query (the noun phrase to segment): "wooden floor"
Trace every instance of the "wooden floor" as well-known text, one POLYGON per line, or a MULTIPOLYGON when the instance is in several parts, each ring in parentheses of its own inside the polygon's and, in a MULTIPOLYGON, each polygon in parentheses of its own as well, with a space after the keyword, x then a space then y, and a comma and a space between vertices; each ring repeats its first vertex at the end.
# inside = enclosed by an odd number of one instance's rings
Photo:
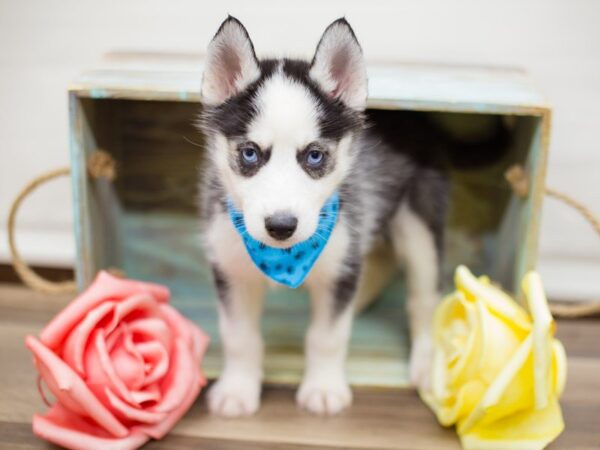
MULTIPOLYGON (((295 405, 293 389, 283 387, 268 387, 265 391, 261 411, 251 419, 225 420, 208 416, 202 396, 169 436, 161 442, 150 442, 144 449, 298 449, 337 448, 434 450, 459 448, 459 443, 453 431, 441 428, 413 390, 355 391, 355 402, 352 408, 338 417, 328 418, 317 418, 298 410, 295 405)), ((23 344, 24 335, 39 332, 45 323, 64 305, 66 298, 47 297, 13 285, 0 285, 0 449, 50 448, 50 446, 36 439, 31 430, 30 420, 33 413, 45 409, 35 387, 36 376, 30 356, 23 344)), ((558 335, 565 345, 569 359, 569 379, 562 403, 567 429, 550 448, 555 449, 600 449, 600 320, 559 321, 558 335)))

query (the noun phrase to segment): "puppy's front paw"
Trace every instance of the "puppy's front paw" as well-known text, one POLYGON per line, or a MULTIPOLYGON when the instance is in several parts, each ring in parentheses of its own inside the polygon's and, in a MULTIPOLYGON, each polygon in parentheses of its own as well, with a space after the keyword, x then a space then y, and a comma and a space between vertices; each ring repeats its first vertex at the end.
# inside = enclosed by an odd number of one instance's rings
POLYGON ((433 359, 433 345, 430 337, 424 335, 414 340, 411 346, 410 364, 410 380, 413 385, 418 388, 425 391, 430 390, 431 384, 431 370, 433 359))
POLYGON ((219 416, 231 418, 236 417, 252 415, 258 410, 260 403, 260 381, 234 376, 228 376, 224 373, 212 387, 208 394, 208 405, 211 413, 219 416))
POLYGON ((342 376, 324 380, 321 376, 305 377, 297 393, 296 400, 299 405, 314 414, 321 415, 333 415, 338 413, 352 404, 352 393, 350 387, 342 376))

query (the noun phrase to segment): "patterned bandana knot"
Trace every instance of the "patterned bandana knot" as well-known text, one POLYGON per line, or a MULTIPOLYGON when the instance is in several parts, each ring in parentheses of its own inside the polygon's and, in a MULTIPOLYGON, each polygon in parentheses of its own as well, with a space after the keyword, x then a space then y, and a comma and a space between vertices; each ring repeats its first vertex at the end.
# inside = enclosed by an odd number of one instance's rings
POLYGON ((327 243, 335 226, 339 209, 339 196, 336 191, 327 201, 321 210, 319 216, 319 222, 316 230, 311 237, 288 248, 277 248, 271 247, 253 238, 246 229, 243 215, 241 211, 236 210, 231 200, 227 203, 228 213, 235 228, 242 238, 247 251, 255 265, 267 276, 277 282, 292 288, 296 288, 302 284, 320 255, 327 243))

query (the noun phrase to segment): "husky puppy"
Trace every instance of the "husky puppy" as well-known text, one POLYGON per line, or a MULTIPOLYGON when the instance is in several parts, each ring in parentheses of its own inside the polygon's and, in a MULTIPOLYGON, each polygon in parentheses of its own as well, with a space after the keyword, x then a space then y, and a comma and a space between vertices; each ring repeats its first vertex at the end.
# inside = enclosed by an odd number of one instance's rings
MULTIPOLYGON (((378 264, 382 250, 391 249, 396 262, 404 261, 407 277, 411 341, 410 376, 415 385, 427 385, 432 347, 430 335, 432 312, 439 299, 440 262, 447 182, 438 171, 420 164, 406 152, 400 151, 394 140, 378 133, 376 126, 369 126, 365 112, 367 97, 367 75, 361 48, 349 23, 341 18, 328 26, 318 44, 312 61, 289 59, 258 59, 246 28, 236 19, 228 16, 209 45, 201 90, 203 107, 200 125, 207 142, 205 172, 202 177, 202 214, 205 221, 205 242, 219 300, 219 323, 224 349, 224 369, 209 393, 208 402, 212 413, 228 417, 253 414, 259 408, 262 376, 263 344, 259 327, 264 294, 270 282, 253 263, 228 214, 228 201, 243 213, 248 234, 268 247, 288 248, 314 235, 322 207, 336 191, 339 195, 339 214, 328 242, 303 284, 311 296, 312 320, 305 339, 306 370, 296 397, 298 404, 314 414, 335 414, 349 406, 353 399, 344 368, 354 312, 376 296, 393 264, 378 264)), ((423 139, 413 139, 412 145, 422 145, 423 139)))

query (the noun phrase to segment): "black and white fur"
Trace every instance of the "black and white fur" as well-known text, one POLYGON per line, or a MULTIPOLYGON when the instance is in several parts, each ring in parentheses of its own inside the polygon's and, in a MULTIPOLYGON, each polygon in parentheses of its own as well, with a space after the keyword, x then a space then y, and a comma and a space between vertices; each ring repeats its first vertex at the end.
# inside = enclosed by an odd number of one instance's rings
POLYGON ((376 296, 394 265, 387 256, 390 248, 396 261, 404 261, 408 279, 408 305, 412 343, 410 370, 413 383, 427 384, 431 353, 430 324, 433 309, 439 299, 440 259, 446 192, 444 176, 432 169, 421 166, 366 124, 367 76, 361 48, 346 19, 335 20, 324 32, 311 62, 289 59, 258 60, 246 29, 235 17, 225 20, 209 46, 202 87, 203 108, 201 126, 207 140, 207 158, 202 188, 202 213, 206 221, 205 239, 219 300, 219 322, 224 350, 224 369, 209 394, 210 411, 228 417, 252 414, 259 408, 262 376, 263 344, 260 332, 260 319, 265 291, 271 283, 252 263, 226 212, 225 203, 229 197, 243 213, 248 231, 256 239, 270 246, 288 247, 311 236, 317 227, 320 209, 335 190, 340 192, 341 205, 339 218, 329 242, 304 283, 311 296, 312 320, 305 339, 306 369, 297 394, 297 403, 315 414, 335 414, 351 404, 352 394, 345 375, 344 365, 354 312, 376 296), (265 219, 282 211, 298 220, 292 236, 284 240, 274 239, 265 228, 265 219), (306 165, 306 153, 316 149, 324 155, 324 163, 316 169, 306 165), (250 145, 260 153, 259 162, 248 167, 241 153, 250 145))

